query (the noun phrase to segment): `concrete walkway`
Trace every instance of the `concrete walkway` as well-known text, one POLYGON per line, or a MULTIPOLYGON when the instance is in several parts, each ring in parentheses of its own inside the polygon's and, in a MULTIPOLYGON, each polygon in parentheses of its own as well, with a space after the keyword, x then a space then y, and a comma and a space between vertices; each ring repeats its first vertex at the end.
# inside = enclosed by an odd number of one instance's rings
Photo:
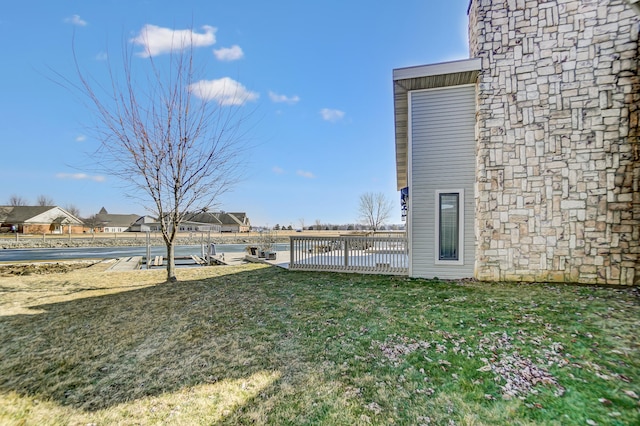
POLYGON ((143 256, 131 256, 133 257, 128 257, 117 259, 113 265, 109 267, 106 271, 109 272, 126 271, 139 270, 142 263, 143 256))
MULTIPOLYGON (((290 253, 289 251, 277 251, 276 260, 267 260, 260 258, 249 256, 244 253, 220 253, 215 257, 227 265, 239 265, 248 262, 264 263, 288 269, 289 265, 290 253)), ((133 256, 131 257, 126 257, 113 260, 114 263, 105 271, 109 272, 140 270, 143 263, 143 256, 133 256)))
POLYGON ((290 268, 289 267, 290 253, 289 251, 278 251, 276 255, 276 260, 268 260, 263 258, 259 258, 255 256, 245 255, 243 256, 243 260, 250 262, 257 263, 263 263, 268 264, 286 269, 290 268))

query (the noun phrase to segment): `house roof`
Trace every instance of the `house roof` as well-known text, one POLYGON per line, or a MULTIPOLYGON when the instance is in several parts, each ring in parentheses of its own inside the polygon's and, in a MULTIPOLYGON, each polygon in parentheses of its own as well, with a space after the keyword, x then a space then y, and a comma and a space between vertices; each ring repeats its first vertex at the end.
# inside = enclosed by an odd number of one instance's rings
POLYGON ((395 130, 396 166, 397 187, 398 191, 408 186, 408 158, 409 116, 408 93, 413 90, 431 89, 476 83, 481 67, 481 58, 476 58, 463 60, 396 69, 393 70, 394 110, 395 130))
POLYGON ((0 222, 6 223, 13 222, 20 223, 25 222, 32 218, 50 210, 55 207, 49 206, 0 206, 0 222))
POLYGON ((67 223, 82 224, 81 220, 65 210, 57 206, 0 206, 0 222, 3 223, 60 223, 62 222, 67 223))
POLYGON ((148 224, 157 223, 157 220, 151 216, 146 215, 144 216, 138 217, 134 223, 135 224, 139 225, 142 224, 148 224))
POLYGON ((139 219, 141 215, 133 214, 104 214, 100 213, 95 216, 96 221, 100 223, 105 227, 127 227, 131 225, 139 219))
POLYGON ((224 225, 249 226, 249 220, 245 212, 239 212, 237 213, 219 213, 218 218, 221 222, 224 225))
POLYGON ((218 225, 222 224, 222 223, 217 216, 216 213, 206 212, 201 212, 197 213, 189 213, 185 214, 185 220, 191 222, 195 222, 207 224, 213 224, 218 225))

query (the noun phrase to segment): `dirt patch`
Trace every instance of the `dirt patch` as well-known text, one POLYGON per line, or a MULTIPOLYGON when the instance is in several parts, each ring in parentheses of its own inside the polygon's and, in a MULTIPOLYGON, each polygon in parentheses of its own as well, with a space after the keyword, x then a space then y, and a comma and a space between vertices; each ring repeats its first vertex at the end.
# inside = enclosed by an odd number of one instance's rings
POLYGON ((74 270, 86 268, 94 264, 94 262, 61 262, 57 263, 39 263, 17 264, 12 264, 0 265, 0 277, 5 277, 31 275, 40 275, 66 273, 74 270))

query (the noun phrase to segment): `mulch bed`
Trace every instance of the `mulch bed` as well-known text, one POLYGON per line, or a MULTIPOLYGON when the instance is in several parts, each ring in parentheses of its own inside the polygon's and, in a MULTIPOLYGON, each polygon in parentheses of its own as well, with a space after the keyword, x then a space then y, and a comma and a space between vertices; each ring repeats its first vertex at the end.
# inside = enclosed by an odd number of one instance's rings
POLYGON ((80 263, 74 263, 67 262, 63 263, 40 263, 18 264, 14 264, 0 265, 0 277, 4 277, 30 275, 40 275, 60 273, 66 273, 74 270, 86 268, 92 264, 84 262, 80 263))

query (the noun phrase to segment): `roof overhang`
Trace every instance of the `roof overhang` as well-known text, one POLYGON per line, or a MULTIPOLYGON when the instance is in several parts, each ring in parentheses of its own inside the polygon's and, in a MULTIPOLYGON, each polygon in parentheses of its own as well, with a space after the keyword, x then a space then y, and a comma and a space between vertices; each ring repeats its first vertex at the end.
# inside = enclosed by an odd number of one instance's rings
POLYGON ((394 113, 395 127, 396 166, 397 186, 398 190, 408 186, 408 124, 409 114, 408 95, 410 91, 470 84, 476 84, 482 62, 480 58, 462 60, 411 67, 395 69, 393 71, 394 113))

